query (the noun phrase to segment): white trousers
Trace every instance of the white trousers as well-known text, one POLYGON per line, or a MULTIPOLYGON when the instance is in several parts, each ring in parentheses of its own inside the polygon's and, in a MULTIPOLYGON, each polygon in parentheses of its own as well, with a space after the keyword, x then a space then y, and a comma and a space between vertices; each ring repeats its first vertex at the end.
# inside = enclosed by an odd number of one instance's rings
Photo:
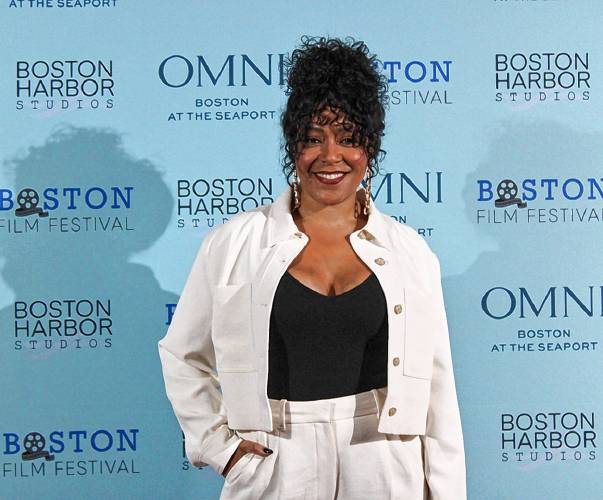
POLYGON ((421 442, 418 435, 407 436, 381 433, 377 431, 379 410, 383 405, 387 387, 348 396, 310 401, 269 400, 273 415, 274 431, 235 430, 242 438, 258 442, 272 449, 273 453, 265 458, 248 452, 235 463, 226 476, 220 500, 254 500, 258 499, 279 500, 423 500, 429 497, 424 475, 421 442))

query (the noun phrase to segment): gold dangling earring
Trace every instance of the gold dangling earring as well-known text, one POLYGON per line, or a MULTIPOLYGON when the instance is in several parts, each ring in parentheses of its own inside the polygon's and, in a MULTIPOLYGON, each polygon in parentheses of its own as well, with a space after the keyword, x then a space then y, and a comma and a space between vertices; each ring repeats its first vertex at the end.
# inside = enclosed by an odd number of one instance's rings
POLYGON ((299 181, 296 170, 294 170, 294 178, 293 187, 294 201, 293 210, 297 210, 300 206, 300 201, 299 192, 300 188, 299 185, 299 181))
MULTIPOLYGON (((368 215, 370 206, 371 196, 370 192, 371 190, 371 178, 372 177, 368 176, 366 181, 365 194, 366 192, 365 203, 363 209, 363 213, 364 215, 368 215)), ((368 168, 367 170, 367 175, 368 173, 368 168)))

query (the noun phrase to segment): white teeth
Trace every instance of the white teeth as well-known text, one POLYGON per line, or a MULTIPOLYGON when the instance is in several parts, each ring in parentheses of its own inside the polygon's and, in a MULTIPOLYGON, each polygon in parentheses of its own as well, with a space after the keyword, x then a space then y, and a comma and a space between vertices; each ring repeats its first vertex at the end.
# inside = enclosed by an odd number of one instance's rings
POLYGON ((330 174, 322 173, 316 173, 316 175, 327 179, 336 179, 341 177, 346 174, 342 173, 334 173, 330 174))

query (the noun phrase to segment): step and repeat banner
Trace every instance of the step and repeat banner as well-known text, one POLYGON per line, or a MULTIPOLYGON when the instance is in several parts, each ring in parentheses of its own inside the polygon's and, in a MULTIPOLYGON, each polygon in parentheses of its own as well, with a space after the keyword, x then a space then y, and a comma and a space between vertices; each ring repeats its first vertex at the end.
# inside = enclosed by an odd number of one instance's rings
POLYGON ((298 45, 301 35, 352 36, 367 43, 389 80, 389 105, 381 175, 372 181, 375 203, 393 218, 416 229, 440 257, 456 379, 465 436, 469 498, 474 499, 602 499, 600 419, 603 411, 603 276, 603 172, 602 39, 603 3, 592 1, 547 0, 383 1, 284 2, 85 0, 2 0, 0 15, 2 54, 0 61, 1 153, 0 190, 0 499, 218 499, 223 480, 209 468, 197 469, 186 460, 182 435, 165 393, 156 343, 164 336, 198 249, 207 231, 238 213, 273 201, 286 186, 281 169, 279 116, 285 102, 282 59, 298 45))

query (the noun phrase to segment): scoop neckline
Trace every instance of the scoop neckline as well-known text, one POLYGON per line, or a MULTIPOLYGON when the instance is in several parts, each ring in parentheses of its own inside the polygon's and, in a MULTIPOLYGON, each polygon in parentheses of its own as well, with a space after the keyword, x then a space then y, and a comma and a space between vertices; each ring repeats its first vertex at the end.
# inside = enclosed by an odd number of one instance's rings
POLYGON ((300 281, 290 273, 288 269, 284 273, 299 286, 304 289, 309 291, 318 296, 322 298, 329 299, 335 299, 352 294, 359 289, 376 275, 373 273, 369 274, 369 276, 360 283, 354 287, 340 294, 331 296, 329 295, 325 295, 309 287, 300 281))

